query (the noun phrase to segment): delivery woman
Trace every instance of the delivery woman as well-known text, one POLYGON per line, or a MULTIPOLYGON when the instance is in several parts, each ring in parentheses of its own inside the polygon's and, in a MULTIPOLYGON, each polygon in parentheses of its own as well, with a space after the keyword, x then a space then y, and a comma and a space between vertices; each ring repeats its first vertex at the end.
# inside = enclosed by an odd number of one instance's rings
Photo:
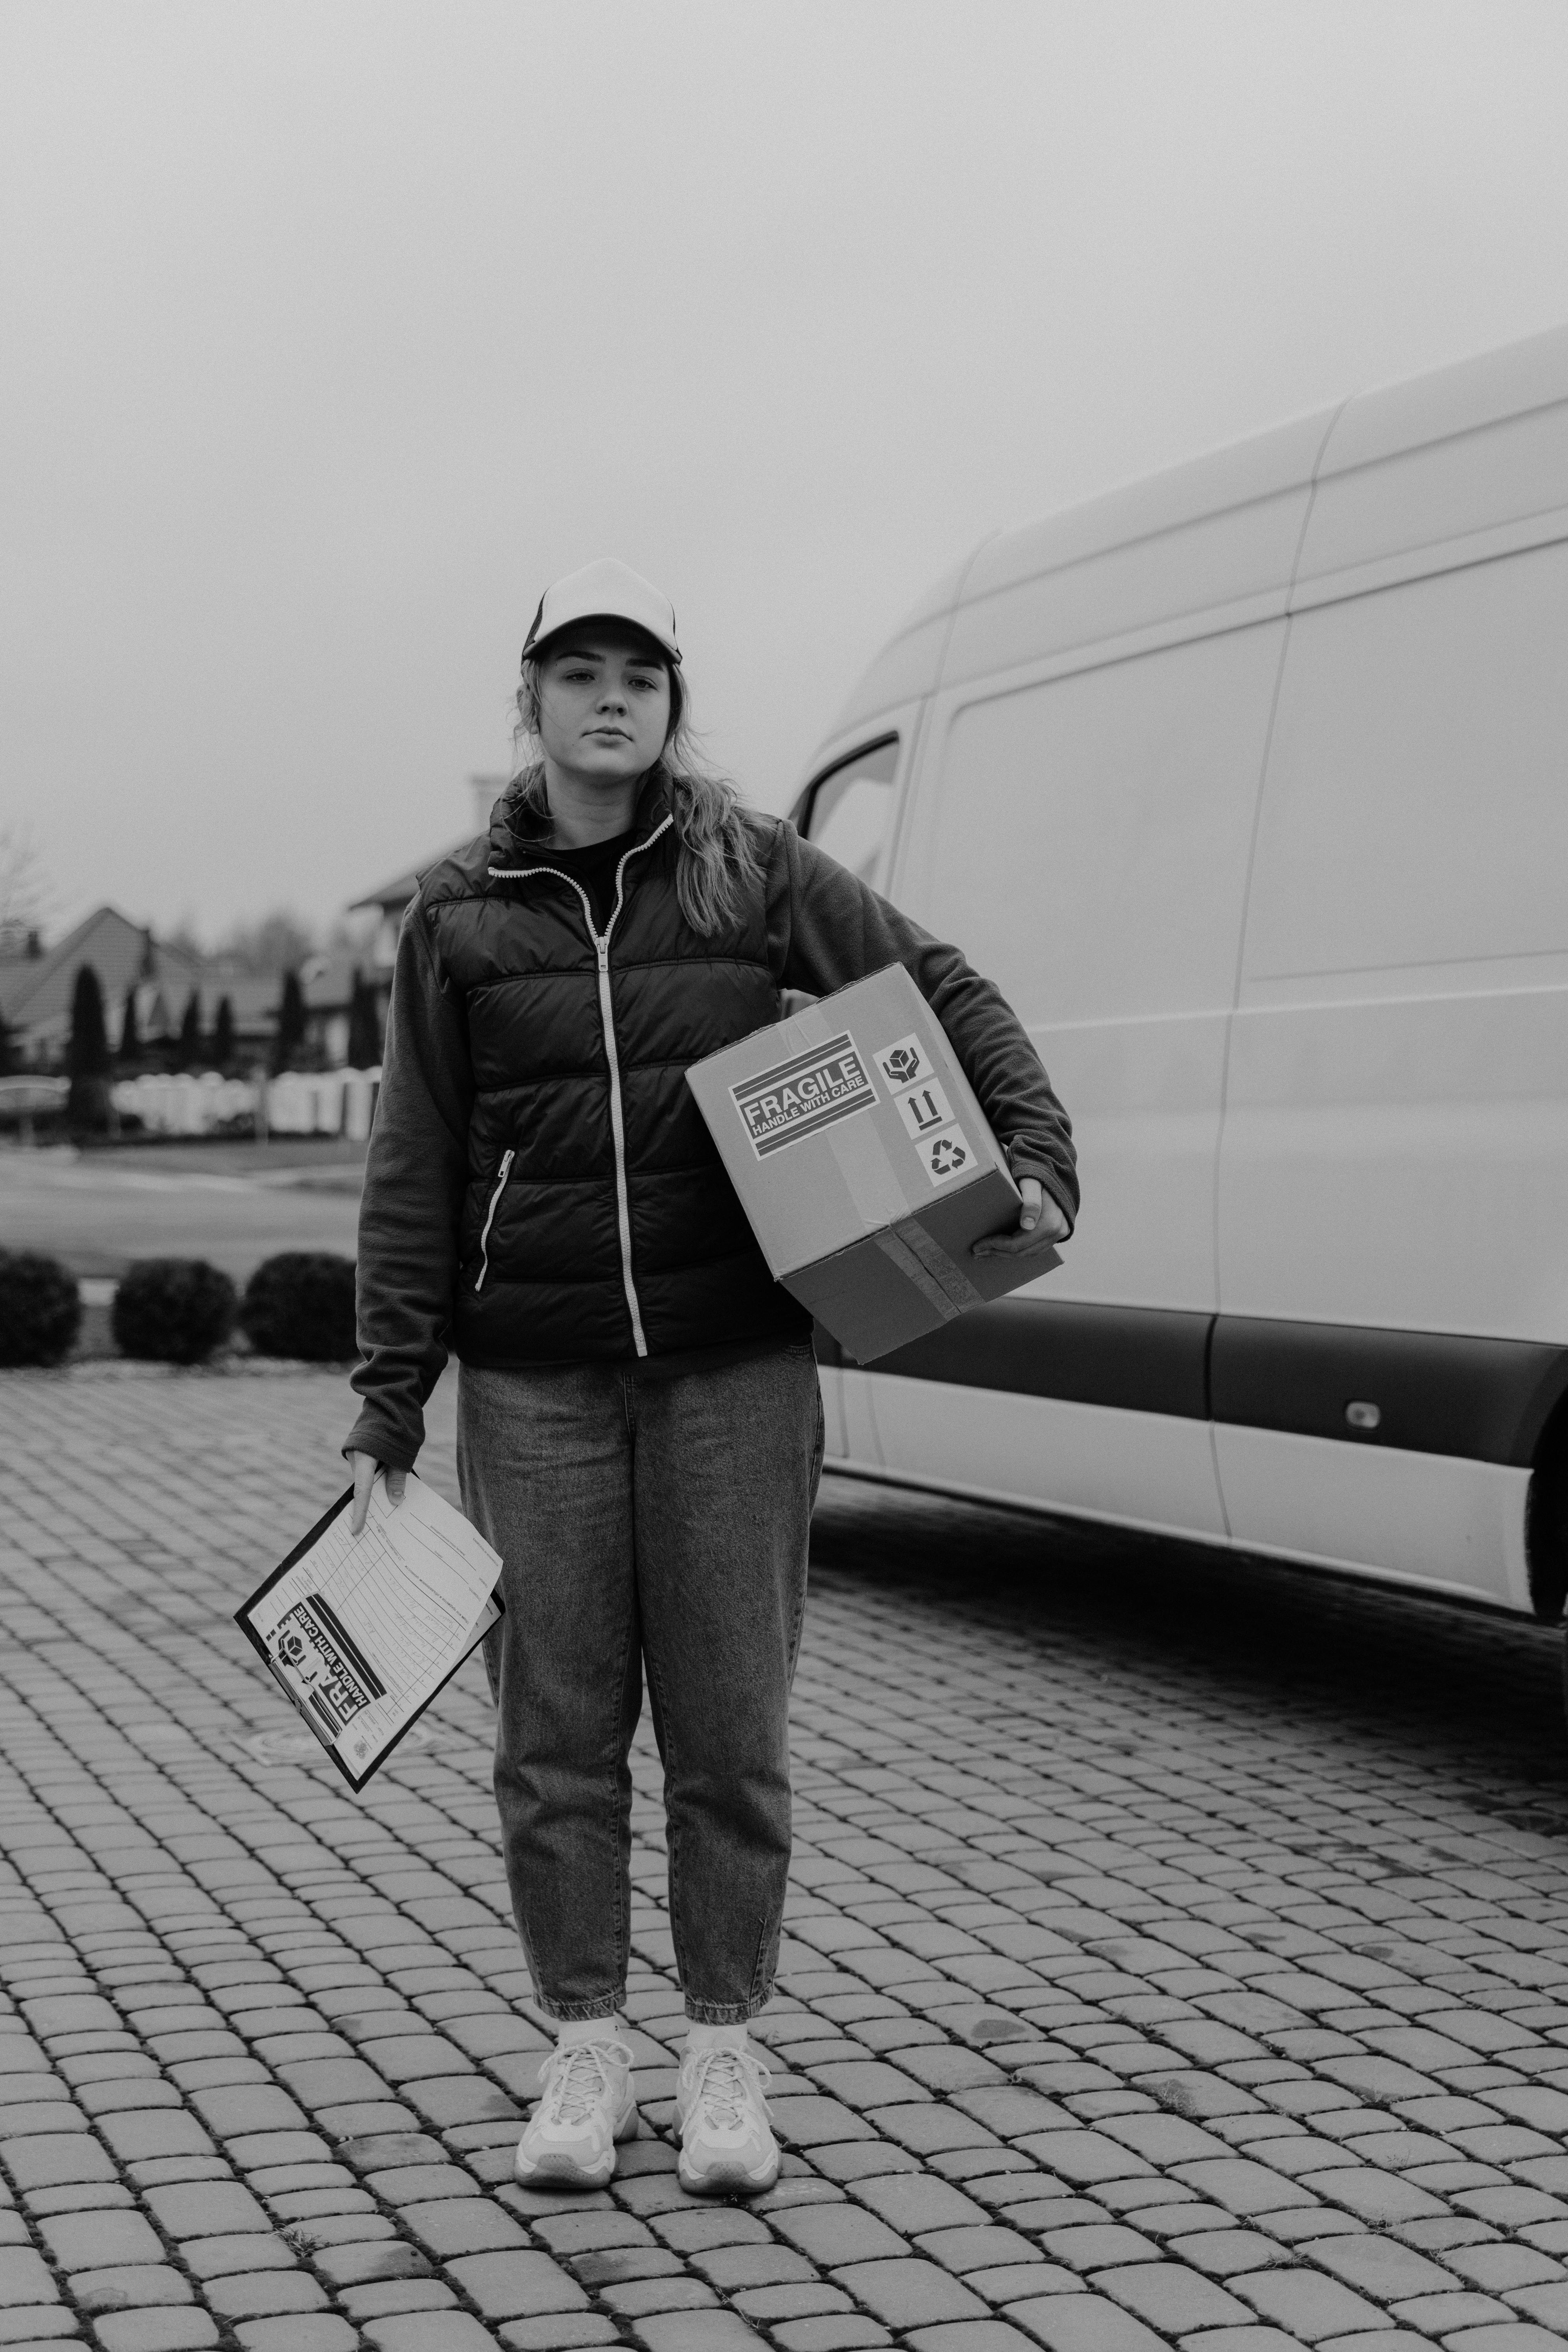
POLYGON ((772 1994, 791 1845, 787 1722, 824 1429, 808 1316, 771 1277, 683 1076, 689 1064, 779 1018, 781 989, 824 995, 899 961, 943 1023, 1021 1186, 1019 1227, 979 1246, 1027 1252, 1068 1234, 1078 1199, 1068 1125, 1026 1036, 994 987, 778 819, 751 814, 695 757, 673 610, 658 591, 618 562, 597 561, 546 591, 523 648, 519 730, 531 755, 495 808, 489 833, 424 876, 400 936, 359 1231, 360 1416, 348 1440, 361 1517, 378 1465, 395 1497, 423 1442, 422 1408, 452 1348, 459 1358, 458 1463, 465 1509, 502 1557, 505 1616, 489 1639, 498 1717, 495 1780, 510 1893, 538 2001, 560 2030, 516 2163, 524 2181, 602 2186, 638 2122, 622 2011, 629 1958, 630 1749, 646 1676, 665 1772, 670 1929, 691 2032, 679 2074, 679 2179, 689 2190, 731 2193, 771 2186, 779 2162, 745 2026, 772 1994))

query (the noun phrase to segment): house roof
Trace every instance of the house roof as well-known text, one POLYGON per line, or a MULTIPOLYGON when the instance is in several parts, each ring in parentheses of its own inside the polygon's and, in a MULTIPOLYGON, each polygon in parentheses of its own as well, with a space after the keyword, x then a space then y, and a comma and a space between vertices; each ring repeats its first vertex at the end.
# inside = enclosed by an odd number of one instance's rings
POLYGON ((438 851, 419 865, 350 903, 348 911, 359 911, 375 907, 386 913, 400 912, 415 896, 421 877, 446 857, 467 846, 474 835, 468 835, 438 851))
POLYGON ((183 991, 201 982, 201 961, 183 950, 157 943, 147 930, 131 922, 110 905, 96 908, 43 956, 0 963, 0 1014, 11 1027, 34 1032, 68 1023, 76 973, 85 963, 96 971, 110 1013, 130 988, 146 978, 156 978, 169 989, 183 991))

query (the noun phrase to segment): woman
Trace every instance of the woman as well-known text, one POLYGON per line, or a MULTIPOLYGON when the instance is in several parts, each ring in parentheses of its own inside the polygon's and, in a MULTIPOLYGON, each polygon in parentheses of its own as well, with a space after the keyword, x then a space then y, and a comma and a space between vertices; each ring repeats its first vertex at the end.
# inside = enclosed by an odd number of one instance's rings
POLYGON ((617 562, 599 561, 547 590, 524 646, 519 720, 536 753, 496 805, 489 834, 426 874, 403 923, 359 1233, 360 1416, 349 1439, 358 1528, 378 1465, 395 1500, 423 1440, 422 1408, 453 1346, 459 1359, 458 1462, 465 1509, 502 1557, 505 1612, 488 1659, 499 1708, 495 1778, 510 1890, 538 2002, 560 2028, 516 2161, 522 2180, 602 2186, 638 2122, 622 2010, 629 1954, 630 1749, 646 1672, 666 1779, 670 1924, 690 2032, 677 2086, 680 2181, 693 2192, 752 2192, 772 2185, 779 2161, 745 2025, 771 1996, 791 1849, 787 1721, 824 1432, 808 1316, 771 1278, 683 1076, 690 1063, 778 1018, 783 989, 824 994, 901 961, 947 1028, 1021 1186, 1019 1227, 981 1248, 1038 1249, 1068 1233, 1078 1199, 1068 1126, 1024 1032, 991 984, 779 820, 752 814, 695 759, 673 610, 654 587, 617 562))

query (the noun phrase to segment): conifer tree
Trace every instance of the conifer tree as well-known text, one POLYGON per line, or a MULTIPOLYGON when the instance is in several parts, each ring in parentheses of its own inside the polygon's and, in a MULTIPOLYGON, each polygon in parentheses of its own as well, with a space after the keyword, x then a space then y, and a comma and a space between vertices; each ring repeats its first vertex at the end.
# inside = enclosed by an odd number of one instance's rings
POLYGON ((303 1046, 307 1030, 306 1009, 298 973, 291 968, 284 976, 271 1058, 272 1075, 279 1075, 293 1066, 303 1046))
POLYGON ((176 1066, 183 1071, 195 1069, 203 1060, 204 1045, 201 1024, 201 1011, 199 992, 193 987, 183 1015, 176 1050, 176 1066))
POLYGON ((236 1044, 233 1008, 229 996, 226 994, 219 999, 216 1015, 212 1046, 212 1057, 215 1066, 226 1073, 233 1065, 236 1055, 236 1044))
POLYGON ((112 1062, 106 1027, 101 987, 95 969, 85 963, 77 970, 73 990, 70 1028, 67 1052, 67 1067, 70 1081, 67 1116, 73 1129, 100 1132, 110 1125, 110 1108, 107 1079, 112 1062))
POLYGON ((94 967, 85 963, 77 970, 74 983, 70 1027, 67 1058, 68 1074, 73 1078, 102 1078, 110 1068, 110 1054, 106 1030, 101 988, 94 967))
POLYGON ((132 983, 125 992, 117 1058, 121 1066, 128 1067, 141 1061, 142 1048, 139 1026, 136 983, 132 983))

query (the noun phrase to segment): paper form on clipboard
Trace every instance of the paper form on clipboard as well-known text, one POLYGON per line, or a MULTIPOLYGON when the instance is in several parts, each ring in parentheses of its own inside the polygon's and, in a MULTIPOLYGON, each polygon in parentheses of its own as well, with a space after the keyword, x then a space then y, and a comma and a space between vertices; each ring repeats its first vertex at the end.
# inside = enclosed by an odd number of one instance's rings
POLYGON ((378 1470, 361 1536, 349 1534, 353 1488, 347 1490, 236 1614, 236 1620, 352 1787, 362 1788, 502 1612, 496 1588, 502 1560, 468 1520, 411 1472, 400 1504, 389 1502, 384 1473, 378 1470))

